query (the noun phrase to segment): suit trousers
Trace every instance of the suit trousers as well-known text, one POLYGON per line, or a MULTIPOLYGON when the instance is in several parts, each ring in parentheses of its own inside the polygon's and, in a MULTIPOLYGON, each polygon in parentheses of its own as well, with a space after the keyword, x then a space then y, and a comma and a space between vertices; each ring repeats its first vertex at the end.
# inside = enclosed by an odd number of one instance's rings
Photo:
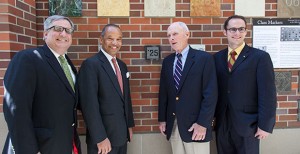
POLYGON ((228 113, 227 113, 225 118, 220 127, 216 132, 216 136, 217 148, 218 154, 259 154, 259 146, 260 140, 254 137, 254 133, 253 136, 245 137, 239 135, 232 126, 232 123, 230 118, 229 117, 228 113))
POLYGON ((173 128, 172 133, 170 139, 171 146, 172 148, 173 154, 209 154, 210 152, 210 142, 200 142, 202 143, 196 142, 192 142, 188 143, 183 141, 182 140, 179 133, 177 122, 177 120, 175 119, 173 128))
MULTIPOLYGON (((113 146, 112 145, 112 150, 107 154, 127 154, 127 143, 126 143, 122 146, 117 146, 119 147, 113 146)), ((87 144, 87 146, 88 154, 98 154, 98 149, 96 145, 87 144)))

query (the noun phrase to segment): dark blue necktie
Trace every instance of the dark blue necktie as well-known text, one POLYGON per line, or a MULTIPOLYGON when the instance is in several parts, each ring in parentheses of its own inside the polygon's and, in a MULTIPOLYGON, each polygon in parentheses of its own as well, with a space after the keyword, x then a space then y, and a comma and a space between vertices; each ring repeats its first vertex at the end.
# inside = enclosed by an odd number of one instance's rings
POLYGON ((174 77, 175 84, 176 90, 178 90, 180 81, 182 74, 182 64, 181 57, 182 59, 182 54, 177 54, 176 57, 177 55, 177 60, 175 68, 174 77))

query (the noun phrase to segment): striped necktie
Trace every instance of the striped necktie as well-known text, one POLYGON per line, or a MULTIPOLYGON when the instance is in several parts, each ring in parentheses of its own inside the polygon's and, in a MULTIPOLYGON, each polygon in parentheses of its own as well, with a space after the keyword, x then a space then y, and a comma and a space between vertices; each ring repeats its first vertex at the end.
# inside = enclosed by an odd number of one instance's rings
POLYGON ((235 54, 236 55, 238 54, 234 51, 232 51, 231 53, 230 51, 229 57, 230 55, 228 62, 228 67, 230 73, 231 71, 233 66, 236 60, 235 58, 235 54))
POLYGON ((177 54, 176 57, 177 55, 177 60, 175 68, 174 76, 175 86, 176 90, 178 90, 180 81, 182 74, 182 62, 181 57, 182 59, 182 54, 177 54))
POLYGON ((66 76, 68 81, 69 81, 69 83, 71 86, 73 90, 74 91, 75 91, 74 87, 74 83, 73 79, 71 75, 71 73, 69 69, 68 64, 65 58, 63 57, 65 56, 60 55, 58 58, 60 62, 62 68, 66 76))

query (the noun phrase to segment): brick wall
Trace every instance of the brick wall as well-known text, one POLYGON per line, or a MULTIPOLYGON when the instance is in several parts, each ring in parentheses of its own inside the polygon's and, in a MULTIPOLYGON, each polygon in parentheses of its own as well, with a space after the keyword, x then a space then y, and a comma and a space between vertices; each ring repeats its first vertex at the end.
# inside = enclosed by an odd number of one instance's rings
POLYGON ((12 57, 17 51, 36 46, 37 42, 36 37, 36 15, 35 2, 31 0, 16 1, 14 0, 0 0, 0 113, 3 109, 2 103, 3 105, 3 95, 4 91, 3 82, 3 78, 8 64, 12 57))
MULTIPOLYGON (((144 45, 161 45, 162 57, 164 57, 172 52, 166 36, 166 30, 169 24, 176 21, 182 21, 186 23, 191 31, 191 37, 189 41, 190 44, 205 44, 207 52, 213 53, 226 47, 227 41, 222 32, 222 25, 226 18, 234 14, 234 0, 221 0, 221 17, 190 17, 189 6, 190 0, 176 0, 176 18, 148 18, 144 17, 144 0, 130 0, 130 17, 115 18, 103 17, 97 17, 97 0, 83 0, 83 8, 82 17, 72 17, 71 19, 75 24, 77 30, 73 37, 73 44, 68 53, 76 66, 79 70, 82 61, 98 52, 99 38, 101 30, 106 23, 114 23, 120 25, 123 31, 124 38, 122 48, 117 56, 126 62, 131 73, 131 80, 130 78, 134 114, 136 125, 134 132, 158 132, 158 127, 157 116, 159 80, 161 65, 161 61, 155 61, 145 60, 144 45)), ((299 81, 298 70, 275 70, 278 71, 287 71, 292 73, 291 82, 292 91, 278 93, 277 127, 283 128, 290 127, 300 127, 300 123, 297 120, 297 111, 298 107, 297 100, 300 99, 298 88, 299 81)), ((0 48, 5 54, 6 58, 2 58, 2 53, 1 51, 0 70, 0 97, 3 97, 2 78, 8 62, 11 57, 10 53, 26 47, 29 43, 11 39, 1 40, 5 37, 1 37, 0 48), (7 47, 3 49, 4 46, 21 46, 13 49, 7 47), (3 40, 5 45, 2 47, 3 40)), ((42 39, 43 32, 43 22, 48 15, 48 0, 40 0, 31 5, 32 7, 36 5, 36 16, 37 40, 32 36, 32 45, 41 45, 44 43, 42 39)), ((277 0, 266 0, 265 9, 266 7, 266 17, 276 17, 277 13, 277 0)), ((252 31, 251 18, 247 18, 249 31, 246 40, 248 44, 252 45, 252 31)), ((7 27, 7 24, 18 26, 20 30, 27 25, 14 23, 7 20, 2 24, 7 27)), ((81 116, 79 123, 81 133, 84 133, 84 123, 81 116)), ((17 38, 18 34, 12 30, 6 33, 13 34, 17 38)), ((1 15, 1 22, 10 15, 6 15, 5 18, 1 15)), ((29 6, 28 2, 25 1, 21 4, 29 6)), ((19 17, 11 12, 13 18, 19 17)), ((26 35, 27 38, 34 35, 26 35)), ((19 8, 13 4, 14 8, 19 8)), ((35 24, 30 22, 30 26, 35 24)))

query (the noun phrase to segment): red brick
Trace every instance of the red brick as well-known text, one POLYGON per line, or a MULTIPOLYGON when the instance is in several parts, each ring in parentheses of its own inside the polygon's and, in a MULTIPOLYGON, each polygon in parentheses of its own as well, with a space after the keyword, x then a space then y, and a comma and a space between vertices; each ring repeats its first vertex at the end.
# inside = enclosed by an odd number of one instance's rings
POLYGON ((150 87, 148 86, 141 86, 135 87, 137 86, 131 86, 131 92, 150 92, 150 87))
POLYGON ((190 4, 176 4, 176 10, 189 10, 190 8, 190 4))
POLYGON ((187 24, 191 24, 191 18, 174 18, 173 17, 172 22, 183 22, 187 24))
POLYGON ((287 122, 276 122, 275 127, 276 128, 286 128, 287 126, 287 122))
POLYGON ((294 108, 298 107, 298 103, 296 102, 279 102, 278 105, 279 103, 279 108, 294 108))
POLYGON ((110 18, 109 21, 109 23, 116 24, 129 24, 129 18, 110 18))
POLYGON ((77 28, 78 31, 99 31, 99 26, 97 25, 78 25, 77 28))
POLYGON ((147 18, 143 17, 141 18, 130 18, 130 23, 133 24, 150 24, 150 18, 147 18))
POLYGON ((131 79, 146 79, 150 78, 150 73, 131 73, 131 79))
POLYGON ((276 17, 277 15, 277 11, 266 11, 265 14, 266 17, 276 17))
POLYGON ((279 117, 279 121, 292 121, 297 120, 297 115, 280 115, 279 117))
POLYGON ((190 23, 195 24, 211 24, 212 22, 211 23, 211 18, 192 18, 192 22, 190 23))
POLYGON ((161 27, 160 25, 141 25, 141 30, 144 31, 152 31, 161 30, 160 26, 161 27))
POLYGON ((158 106, 142 106, 142 112, 157 112, 158 110, 158 106))
POLYGON ((140 26, 138 25, 121 25, 121 27, 119 27, 123 30, 121 31, 140 31, 140 26))
POLYGON ((149 113, 134 113, 134 119, 140 119, 151 118, 151 114, 149 113))
POLYGON ((150 36, 150 32, 131 32, 131 37, 136 38, 136 37, 140 38, 144 37, 149 38, 150 36))
POLYGON ((22 1, 16 1, 16 6, 21 9, 27 12, 31 11, 29 9, 29 7, 26 3, 25 5, 22 1))
POLYGON ((170 24, 170 20, 172 19, 169 18, 151 18, 151 23, 154 24, 170 24))
POLYGON ((159 80, 155 79, 157 80, 151 79, 147 79, 149 80, 142 80, 142 85, 159 85, 159 80))
POLYGON ((158 98, 158 93, 143 93, 141 94, 142 98, 158 98))
POLYGON ((158 125, 158 121, 156 120, 142 120, 142 125, 158 125))
POLYGON ((161 68, 162 67, 156 66, 142 66, 142 72, 160 72, 161 68))
POLYGON ((130 4, 130 10, 143 10, 144 8, 144 4, 130 4))
POLYGON ((221 42, 222 41, 218 38, 203 38, 202 41, 203 44, 220 44, 221 42))
POLYGON ((108 22, 108 18, 87 18, 87 22, 89 25, 94 24, 107 24, 108 22))
POLYGON ((158 92, 159 90, 159 85, 153 85, 150 87, 151 89, 150 93, 151 92, 158 92))
POLYGON ((142 44, 147 45, 159 45, 160 43, 160 39, 142 39, 142 44))

